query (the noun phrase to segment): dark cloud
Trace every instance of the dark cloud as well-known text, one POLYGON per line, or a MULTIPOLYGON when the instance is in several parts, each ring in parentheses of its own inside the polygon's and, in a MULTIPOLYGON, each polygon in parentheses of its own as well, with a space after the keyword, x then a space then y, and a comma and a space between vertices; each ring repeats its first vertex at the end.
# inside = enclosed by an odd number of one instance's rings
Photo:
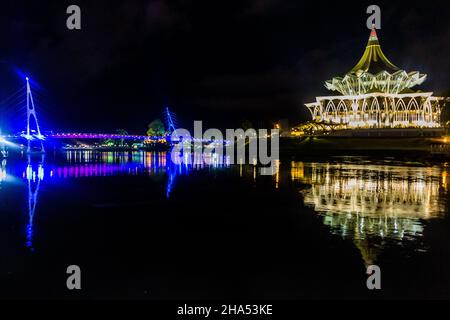
POLYGON ((296 110, 300 108, 301 102, 300 90, 302 81, 301 76, 293 70, 285 69, 280 67, 268 71, 251 74, 235 75, 231 74, 204 78, 201 82, 194 85, 194 92, 202 92, 201 96, 197 95, 186 99, 191 104, 199 107, 203 109, 214 109, 217 116, 217 122, 227 116, 231 120, 237 125, 236 121, 247 119, 255 121, 273 118, 288 117, 298 113, 296 110))
POLYGON ((399 26, 403 31, 401 41, 402 46, 400 49, 402 53, 401 57, 402 59, 398 58, 401 67, 411 71, 416 70, 428 74, 428 78, 423 87, 424 90, 431 90, 437 93, 441 93, 450 89, 449 80, 450 82, 450 61, 448 57, 450 57, 450 24, 442 24, 439 20, 446 17, 450 19, 450 14, 442 12, 439 6, 434 7, 434 10, 427 12, 421 12, 418 7, 411 6, 404 8, 402 17, 399 17, 399 26), (424 26, 424 19, 428 20, 428 25, 424 26))
POLYGON ((270 11, 275 9, 280 2, 279 0, 250 0, 246 12, 250 14, 255 14, 257 15, 269 13, 270 11))
POLYGON ((299 83, 301 82, 301 76, 292 69, 285 69, 280 67, 267 71, 250 74, 238 75, 228 74, 204 78, 198 88, 217 95, 225 94, 226 95, 230 95, 230 94, 243 96, 248 95, 269 95, 273 93, 278 93, 284 91, 298 90, 299 83))
POLYGON ((170 27, 174 25, 179 21, 180 17, 178 13, 171 8, 169 6, 168 2, 163 0, 155 0, 149 2, 146 7, 145 12, 145 18, 146 24, 152 27, 155 26, 170 27))

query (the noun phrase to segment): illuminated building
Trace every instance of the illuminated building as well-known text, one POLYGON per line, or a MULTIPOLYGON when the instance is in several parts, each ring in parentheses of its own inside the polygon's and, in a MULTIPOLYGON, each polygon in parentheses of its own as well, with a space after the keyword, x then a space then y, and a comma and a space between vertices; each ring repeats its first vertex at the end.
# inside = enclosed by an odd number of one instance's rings
POLYGON ((373 28, 363 55, 357 64, 343 77, 336 77, 325 82, 325 86, 328 90, 340 93, 340 95, 322 96, 316 98, 316 102, 306 104, 314 121, 319 123, 340 124, 339 129, 366 128, 431 128, 440 127, 440 117, 444 99, 439 97, 434 97, 432 92, 424 92, 411 90, 414 86, 422 84, 427 76, 417 71, 408 72, 397 67, 385 56, 381 48, 375 28, 373 28))

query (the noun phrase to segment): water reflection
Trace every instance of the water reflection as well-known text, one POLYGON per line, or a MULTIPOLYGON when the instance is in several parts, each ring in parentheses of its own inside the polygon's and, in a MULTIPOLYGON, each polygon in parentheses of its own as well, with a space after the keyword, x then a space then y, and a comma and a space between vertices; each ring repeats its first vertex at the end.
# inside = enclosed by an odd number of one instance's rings
MULTIPOLYGON (((286 164, 277 161, 273 184, 274 188, 282 188, 284 183, 289 181, 300 182, 307 185, 301 190, 305 204, 312 207, 321 215, 324 224, 330 227, 331 232, 353 241, 360 250, 366 264, 372 264, 383 247, 388 244, 416 241, 421 238, 427 220, 443 216, 446 211, 446 198, 448 186, 448 173, 446 168, 430 167, 407 167, 369 164, 363 165, 344 163, 339 164, 291 162, 286 164)), ((45 184, 58 183, 62 180, 79 179, 113 176, 150 176, 165 177, 165 198, 173 197, 178 178, 206 168, 230 167, 230 158, 218 159, 216 155, 209 159, 192 159, 191 164, 174 164, 170 158, 170 153, 162 152, 115 152, 69 151, 63 154, 63 159, 50 156, 46 159, 42 156, 20 160, 19 165, 9 164, 19 160, 8 159, 8 168, 6 158, 2 160, 0 170, 0 187, 19 178, 26 183, 28 190, 27 202, 28 214, 28 223, 26 229, 26 246, 33 250, 34 221, 39 213, 38 200, 40 188, 45 184)), ((244 178, 252 179, 254 183, 258 183, 258 167, 253 165, 238 165, 235 172, 244 178)))
POLYGON ((302 190, 305 204, 314 208, 315 211, 322 215, 324 224, 330 227, 332 232, 345 238, 352 239, 361 251, 363 258, 367 265, 373 263, 379 251, 385 243, 418 240, 423 234, 424 223, 430 219, 441 217, 445 214, 446 206, 444 197, 447 186, 447 172, 445 168, 429 167, 406 167, 383 165, 370 165, 311 163, 292 162, 291 167, 291 178, 309 184, 310 188, 302 190))
POLYGON ((143 152, 139 151, 131 152, 106 152, 84 151, 68 151, 66 155, 66 162, 59 165, 53 165, 50 169, 50 178, 66 178, 101 177, 119 175, 123 174, 128 175, 140 175, 145 174, 149 175, 173 172, 182 172, 187 173, 192 170, 199 170, 208 167, 218 168, 219 167, 229 166, 229 160, 225 156, 222 162, 217 159, 217 155, 205 156, 200 159, 192 159, 192 164, 174 164, 170 158, 170 153, 164 152, 143 152))
MULTIPOLYGON (((170 158, 170 153, 162 152, 106 152, 84 151, 67 151, 63 160, 54 159, 46 164, 44 155, 36 157, 28 156, 25 161, 22 172, 16 172, 21 166, 13 166, 9 174, 13 176, 18 176, 27 182, 27 206, 28 222, 26 228, 26 247, 33 251, 34 222, 37 210, 39 192, 42 183, 45 183, 44 179, 51 181, 61 179, 91 178, 124 175, 163 175, 167 176, 166 191, 166 197, 170 198, 178 176, 187 175, 192 171, 203 169, 207 167, 215 168, 229 166, 229 159, 225 158, 221 161, 214 155, 193 159, 192 164, 174 164, 170 158)), ((1 161, 0 178, 0 186, 7 178, 6 158, 1 161)))
POLYGON ((30 250, 34 251, 33 242, 34 227, 33 225, 36 208, 38 200, 39 190, 41 182, 44 178, 44 165, 45 155, 42 155, 38 161, 32 161, 31 156, 28 156, 28 158, 25 177, 26 177, 28 188, 28 223, 26 229, 26 245, 30 250))
POLYGON ((6 171, 6 167, 7 161, 6 159, 2 159, 1 163, 0 172, 0 188, 3 181, 6 180, 7 175, 6 171))

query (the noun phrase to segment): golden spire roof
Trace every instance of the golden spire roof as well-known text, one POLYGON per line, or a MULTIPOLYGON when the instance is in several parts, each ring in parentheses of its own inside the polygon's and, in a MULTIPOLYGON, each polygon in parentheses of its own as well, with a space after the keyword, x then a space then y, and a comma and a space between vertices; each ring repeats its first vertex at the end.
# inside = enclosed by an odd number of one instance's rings
POLYGON ((344 95, 356 95, 374 92, 392 93, 397 94, 411 88, 424 82, 426 78, 426 74, 422 74, 417 71, 408 72, 400 69, 392 63, 389 60, 384 54, 380 46, 379 41, 374 25, 371 30, 367 45, 362 57, 356 65, 346 74, 342 77, 334 77, 330 80, 325 81, 325 87, 330 90, 339 92, 344 95))
POLYGON ((359 70, 370 73, 375 74, 381 71, 395 72, 399 70, 399 68, 389 61, 389 60, 384 54, 379 43, 378 38, 375 27, 373 26, 371 31, 367 45, 362 57, 356 65, 351 69, 350 73, 357 73, 359 70))

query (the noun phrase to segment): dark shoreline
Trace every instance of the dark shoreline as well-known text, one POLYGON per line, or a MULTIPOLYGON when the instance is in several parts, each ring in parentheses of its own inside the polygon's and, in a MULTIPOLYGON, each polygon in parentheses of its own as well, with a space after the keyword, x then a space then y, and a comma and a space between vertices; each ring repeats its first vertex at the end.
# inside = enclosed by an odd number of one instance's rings
MULTIPOLYGON (((279 159, 282 161, 313 161, 315 162, 341 160, 355 162, 377 161, 409 163, 415 165, 440 165, 446 162, 450 161, 450 152, 437 154, 431 151, 433 146, 445 145, 443 138, 435 137, 367 137, 321 136, 308 136, 310 137, 293 138, 280 137, 279 159)), ((120 147, 114 148, 74 148, 62 149, 54 147, 47 149, 47 152, 74 151, 109 152, 130 152, 137 151, 160 152, 170 151, 170 145, 166 144, 160 145, 150 145, 144 148, 120 147)), ((10 156, 16 153, 21 153, 21 150, 10 150, 10 156)))
POLYGON ((439 144, 439 138, 419 137, 333 137, 328 136, 324 137, 286 138, 280 138, 280 160, 306 160, 329 159, 340 157, 349 157, 375 159, 387 159, 403 161, 432 163, 435 162, 440 163, 450 160, 450 155, 442 154, 433 154, 431 151, 432 146, 439 144))

